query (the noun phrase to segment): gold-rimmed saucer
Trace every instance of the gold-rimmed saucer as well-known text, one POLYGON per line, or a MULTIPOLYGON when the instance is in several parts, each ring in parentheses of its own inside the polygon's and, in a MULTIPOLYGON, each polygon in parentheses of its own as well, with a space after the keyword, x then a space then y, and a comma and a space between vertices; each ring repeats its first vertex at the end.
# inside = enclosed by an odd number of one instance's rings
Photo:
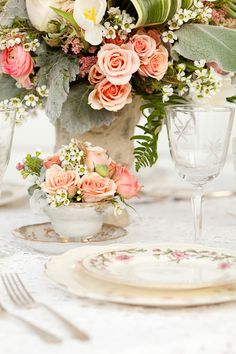
POLYGON ((53 229, 51 223, 42 223, 40 224, 26 225, 18 228, 12 231, 13 235, 24 243, 28 247, 36 251, 49 254, 60 254, 65 252, 73 248, 81 246, 87 244, 105 244, 109 241, 118 239, 123 237, 127 235, 127 231, 123 228, 114 225, 104 224, 102 230, 97 235, 83 238, 82 240, 78 240, 67 238, 62 237, 57 234, 53 229))

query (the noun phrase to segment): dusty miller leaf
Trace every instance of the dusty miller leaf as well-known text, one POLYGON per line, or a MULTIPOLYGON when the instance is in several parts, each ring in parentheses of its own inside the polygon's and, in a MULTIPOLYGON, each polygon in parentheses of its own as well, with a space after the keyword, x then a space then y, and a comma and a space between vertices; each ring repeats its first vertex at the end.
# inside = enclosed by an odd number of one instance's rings
POLYGON ((60 53, 44 53, 39 56, 37 62, 37 66, 41 67, 38 74, 39 80, 39 85, 46 85, 49 90, 49 94, 46 105, 46 113, 52 123, 55 123, 60 116, 61 115, 62 107, 68 96, 70 88, 70 83, 76 80, 76 76, 79 70, 78 59, 72 56, 66 56, 60 53))
POLYGON ((203 59, 209 62, 216 62, 220 67, 223 70, 231 72, 236 72, 236 29, 230 29, 219 26, 188 24, 190 25, 185 25, 179 30, 176 33, 178 37, 178 42, 175 44, 173 49, 178 53, 184 57, 191 60, 199 60, 203 59))
POLYGON ((0 74, 0 101, 14 97, 21 93, 22 93, 22 90, 16 87, 16 80, 14 80, 11 76, 3 74, 0 74))
POLYGON ((6 4, 3 8, 3 10, 0 14, 0 22, 1 26, 11 26, 15 17, 18 17, 24 19, 28 19, 28 16, 26 8, 26 4, 25 0, 8 0, 6 4))
POLYGON ((113 116, 111 112, 104 110, 106 109, 98 110, 93 110, 88 103, 88 95, 91 90, 89 86, 83 82, 72 87, 69 95, 67 100, 63 106, 61 118, 62 125, 68 132, 78 134, 82 134, 88 131, 93 128, 111 124, 113 120, 113 116))

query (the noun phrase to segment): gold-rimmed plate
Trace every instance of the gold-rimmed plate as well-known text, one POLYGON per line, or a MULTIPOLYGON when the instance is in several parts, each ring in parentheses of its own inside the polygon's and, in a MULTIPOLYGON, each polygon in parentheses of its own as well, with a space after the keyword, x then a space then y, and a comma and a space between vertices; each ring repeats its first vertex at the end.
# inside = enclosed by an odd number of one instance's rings
MULTIPOLYGON (((75 295, 92 300, 130 305, 146 306, 150 307, 183 307, 207 305, 236 301, 236 284, 219 287, 191 290, 154 290, 116 284, 100 280, 92 277, 81 268, 81 260, 88 256, 104 251, 111 251, 115 249, 119 249, 121 245, 116 245, 99 247, 95 246, 85 246, 82 248, 71 250, 62 255, 52 257, 46 265, 45 268, 46 275, 52 280, 62 287, 68 292, 75 295)), ((129 244, 121 246, 129 248, 146 246, 145 244, 129 244)), ((152 246, 157 248, 157 245, 152 246)))
POLYGON ((81 265, 86 272, 93 277, 105 281, 123 285, 162 290, 164 289, 177 290, 183 289, 190 290, 227 285, 236 282, 236 255, 211 248, 200 246, 195 246, 173 245, 169 244, 155 247, 146 245, 141 247, 132 247, 128 249, 124 247, 106 252, 106 251, 92 255, 90 255, 81 261, 81 265))
POLYGON ((126 236, 127 232, 124 228, 120 227, 114 225, 104 224, 102 230, 96 236, 87 237, 83 239, 78 241, 74 239, 67 238, 59 236, 53 229, 51 223, 43 223, 37 224, 23 226, 16 229, 12 231, 13 235, 18 239, 22 241, 26 246, 34 250, 42 253, 53 254, 60 254, 77 247, 82 246, 88 243, 91 244, 95 244, 99 243, 104 244, 109 241, 118 239, 126 236))

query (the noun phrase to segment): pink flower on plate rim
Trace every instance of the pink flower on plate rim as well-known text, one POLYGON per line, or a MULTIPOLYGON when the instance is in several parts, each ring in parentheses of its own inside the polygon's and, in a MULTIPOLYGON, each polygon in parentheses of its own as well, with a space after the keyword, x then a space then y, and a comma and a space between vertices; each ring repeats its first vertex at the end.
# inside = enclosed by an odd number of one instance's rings
POLYGON ((130 82, 124 85, 115 85, 110 82, 106 79, 104 79, 96 85, 94 90, 89 94, 88 101, 92 108, 98 110, 104 108, 109 111, 117 111, 123 108, 127 104, 132 103, 131 88, 130 82))
POLYGON ((190 257, 190 256, 187 252, 178 250, 174 250, 176 251, 172 251, 170 254, 172 258, 178 262, 185 259, 189 259, 190 257))
POLYGON ((148 63, 148 59, 154 52, 156 48, 156 41, 151 37, 145 34, 135 34, 130 40, 130 42, 132 45, 133 50, 137 53, 142 63, 148 63))
POLYGON ((127 167, 128 166, 124 166, 117 164, 116 167, 115 172, 112 178, 115 182, 117 186, 117 193, 119 193, 122 197, 126 199, 130 199, 138 195, 139 192, 142 186, 139 183, 136 177, 131 173, 127 167))
POLYGON ((11 76, 23 87, 27 89, 31 88, 33 84, 32 83, 29 77, 33 72, 34 66, 33 60, 29 52, 25 51, 22 45, 16 45, 13 47, 4 49, 0 55, 0 68, 2 72, 11 76))
POLYGON ((222 269, 222 270, 230 268, 232 265, 231 263, 227 262, 222 262, 218 264, 218 269, 222 269))
POLYGON ((90 146, 86 148, 86 152, 85 156, 86 156, 85 160, 85 164, 90 172, 94 172, 96 165, 106 165, 108 166, 110 162, 110 159, 108 155, 107 156, 107 151, 101 147, 97 146, 90 146))
POLYGON ((162 45, 160 45, 158 49, 156 49, 153 55, 149 58, 147 63, 143 63, 141 64, 139 69, 139 73, 141 76, 150 77, 155 78, 153 79, 161 80, 164 76, 168 68, 168 52, 166 48, 162 45))
POLYGON ((116 255, 116 260, 127 263, 129 261, 134 258, 133 257, 133 256, 122 254, 117 256, 116 255))
POLYGON ((80 189, 82 192, 82 200, 89 203, 98 202, 106 200, 111 198, 115 196, 116 190, 116 185, 114 181, 107 177, 101 177, 98 173, 94 172, 86 174, 83 178, 82 177, 80 189))
POLYGON ((67 190, 71 198, 72 197, 76 194, 76 193, 80 186, 81 181, 78 172, 73 170, 66 170, 68 171, 63 170, 60 166, 56 165, 52 165, 49 169, 46 170, 46 178, 45 182, 41 185, 42 190, 49 194, 54 195, 59 189, 63 189, 67 190))
POLYGON ((132 74, 138 71, 140 64, 140 60, 138 55, 131 49, 127 48, 127 50, 124 45, 120 47, 114 44, 106 44, 102 46, 98 54, 98 64, 103 74, 104 74, 108 81, 115 85, 122 85, 126 84, 131 80, 132 74))

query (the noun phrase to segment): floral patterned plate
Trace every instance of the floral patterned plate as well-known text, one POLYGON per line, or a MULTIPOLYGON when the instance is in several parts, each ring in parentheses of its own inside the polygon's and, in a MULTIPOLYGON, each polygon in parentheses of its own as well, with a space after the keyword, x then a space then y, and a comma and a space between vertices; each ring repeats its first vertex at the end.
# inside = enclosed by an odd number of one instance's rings
POLYGON ((138 287, 154 289, 171 289, 175 290, 184 289, 196 289, 220 286, 236 282, 236 256, 209 248, 201 248, 178 246, 164 246, 160 245, 156 247, 146 245, 145 247, 132 247, 127 249, 122 246, 118 249, 105 252, 103 251, 94 255, 90 255, 81 261, 82 267, 89 275, 104 281, 138 287))
MULTIPOLYGON (((170 308, 175 307, 208 305, 236 301, 236 284, 218 287, 190 290, 167 290, 150 289, 124 285, 103 281, 90 276, 81 266, 80 261, 87 257, 96 253, 102 253, 103 250, 109 252, 123 248, 127 249, 140 247, 147 247, 146 244, 136 244, 123 245, 119 244, 115 245, 101 246, 90 245, 71 250, 59 256, 55 256, 50 259, 46 265, 46 275, 57 284, 63 287, 67 292, 89 300, 115 303, 140 306, 149 306, 166 307, 170 308)), ((202 249, 202 246, 198 246, 194 245, 195 249, 202 249)), ((183 248, 179 245, 175 245, 175 248, 183 248)), ((229 253, 227 251, 222 250, 222 253, 229 253)), ((236 252, 230 254, 236 256, 236 252)), ((190 245, 185 248, 193 247, 190 245)), ((174 247, 172 243, 171 247, 174 247)))

